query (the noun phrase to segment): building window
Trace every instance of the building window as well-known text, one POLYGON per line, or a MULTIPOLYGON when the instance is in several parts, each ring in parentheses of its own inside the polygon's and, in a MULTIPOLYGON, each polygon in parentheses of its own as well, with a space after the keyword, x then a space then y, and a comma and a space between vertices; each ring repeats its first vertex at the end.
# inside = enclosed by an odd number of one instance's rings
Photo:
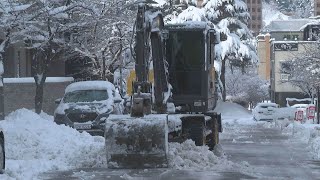
POLYGON ((280 75, 280 80, 283 81, 288 81, 289 80, 289 76, 291 75, 282 73, 280 75))
POLYGON ((292 65, 287 61, 281 61, 280 64, 281 65, 280 74, 281 77, 279 78, 282 80, 288 80, 290 71, 291 71, 292 67, 292 65))

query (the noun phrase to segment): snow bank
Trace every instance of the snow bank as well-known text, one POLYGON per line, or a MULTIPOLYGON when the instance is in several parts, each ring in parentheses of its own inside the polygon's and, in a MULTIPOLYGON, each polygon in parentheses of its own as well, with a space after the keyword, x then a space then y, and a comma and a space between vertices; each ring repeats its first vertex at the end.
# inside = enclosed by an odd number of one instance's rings
POLYGON ((244 163, 239 164, 229 161, 224 154, 222 149, 218 150, 221 156, 219 157, 214 154, 207 146, 196 146, 192 140, 188 140, 181 144, 179 143, 169 143, 169 166, 174 169, 183 170, 202 170, 209 171, 207 170, 224 171, 231 171, 235 169, 241 172, 249 174, 253 174, 253 169, 247 164, 242 164, 244 163))
POLYGON ((218 113, 221 113, 222 116, 232 116, 236 118, 238 117, 249 116, 252 114, 246 109, 240 105, 235 103, 225 102, 219 101, 217 104, 217 106, 214 111, 218 113))
MULTIPOLYGON (((94 137, 86 133, 80 133, 74 129, 62 125, 58 125, 53 122, 53 117, 44 113, 39 115, 27 109, 20 109, 8 115, 4 121, 0 121, 0 125, 4 130, 5 135, 6 163, 6 169, 5 174, 0 175, 0 179, 9 180, 17 179, 22 180, 39 179, 38 175, 42 172, 68 170, 78 168, 103 167, 107 167, 106 159, 106 155, 103 137, 94 137)), ((207 146, 200 147, 195 145, 193 141, 189 140, 181 144, 177 143, 169 143, 169 163, 171 168, 176 169, 209 170, 227 170, 238 169, 243 172, 249 173, 253 172, 246 164, 237 164, 227 160, 222 150, 217 154, 221 153, 218 158, 212 151, 209 151, 207 146)))
POLYGON ((308 148, 309 150, 312 154, 314 159, 319 160, 320 160, 320 124, 302 124, 298 122, 294 121, 295 122, 291 122, 288 126, 283 129, 283 133, 293 136, 294 139, 297 139, 302 141, 308 144, 308 148))
POLYGON ((36 179, 39 173, 52 170, 63 170, 80 167, 100 167, 105 165, 104 137, 93 137, 87 133, 81 133, 71 128, 62 125, 58 125, 53 122, 53 117, 43 113, 40 116, 32 111, 25 109, 20 109, 8 115, 5 120, 0 122, 0 126, 4 129, 5 136, 6 162, 6 170, 4 175, 0 175, 0 179, 21 179, 25 180, 32 179, 36 179))

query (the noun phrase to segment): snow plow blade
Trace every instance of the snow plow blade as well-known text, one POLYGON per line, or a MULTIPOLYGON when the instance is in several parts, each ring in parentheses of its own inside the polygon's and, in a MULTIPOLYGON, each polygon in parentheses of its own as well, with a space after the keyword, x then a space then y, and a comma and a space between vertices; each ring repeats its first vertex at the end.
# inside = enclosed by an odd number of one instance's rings
POLYGON ((167 154, 168 156, 168 137, 167 118, 163 115, 149 115, 139 118, 135 118, 124 115, 111 115, 106 121, 105 138, 105 142, 107 154, 107 160, 108 168, 159 168, 168 167, 167 154))

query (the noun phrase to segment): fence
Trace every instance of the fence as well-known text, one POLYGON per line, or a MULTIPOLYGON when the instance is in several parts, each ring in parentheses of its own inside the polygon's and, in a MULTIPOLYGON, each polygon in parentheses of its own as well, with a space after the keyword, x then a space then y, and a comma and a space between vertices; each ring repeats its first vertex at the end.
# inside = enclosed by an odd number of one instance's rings
MULTIPOLYGON (((21 108, 34 109, 34 104, 35 90, 36 88, 34 80, 31 76, 26 78, 4 78, 4 97, 5 115, 11 112, 21 108)), ((67 77, 48 77, 44 86, 43 103, 43 111, 51 115, 53 115, 56 105, 54 101, 59 98, 63 97, 65 88, 68 85, 73 81, 73 78, 67 77)))

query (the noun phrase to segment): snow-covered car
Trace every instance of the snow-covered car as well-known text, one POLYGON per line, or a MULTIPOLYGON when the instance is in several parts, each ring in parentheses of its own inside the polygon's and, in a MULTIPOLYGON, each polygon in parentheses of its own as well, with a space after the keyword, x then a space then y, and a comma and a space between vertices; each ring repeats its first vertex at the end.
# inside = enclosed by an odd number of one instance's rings
POLYGON ((0 127, 0 174, 3 174, 5 169, 5 152, 4 139, 5 141, 4 137, 4 134, 2 129, 0 127))
POLYGON ((54 113, 54 121, 58 124, 64 124, 74 128, 81 132, 85 131, 92 135, 99 135, 104 136, 105 120, 108 118, 109 114, 119 111, 119 108, 115 108, 115 105, 120 103, 121 99, 115 98, 115 88, 113 84, 109 82, 105 81, 83 81, 81 82, 76 82, 71 84, 66 87, 64 97, 61 99, 57 99, 55 103, 59 104, 54 113))
POLYGON ((254 120, 259 121, 273 121, 276 117, 277 119, 277 108, 279 107, 278 104, 274 103, 258 103, 257 105, 252 111, 253 116, 254 120))

